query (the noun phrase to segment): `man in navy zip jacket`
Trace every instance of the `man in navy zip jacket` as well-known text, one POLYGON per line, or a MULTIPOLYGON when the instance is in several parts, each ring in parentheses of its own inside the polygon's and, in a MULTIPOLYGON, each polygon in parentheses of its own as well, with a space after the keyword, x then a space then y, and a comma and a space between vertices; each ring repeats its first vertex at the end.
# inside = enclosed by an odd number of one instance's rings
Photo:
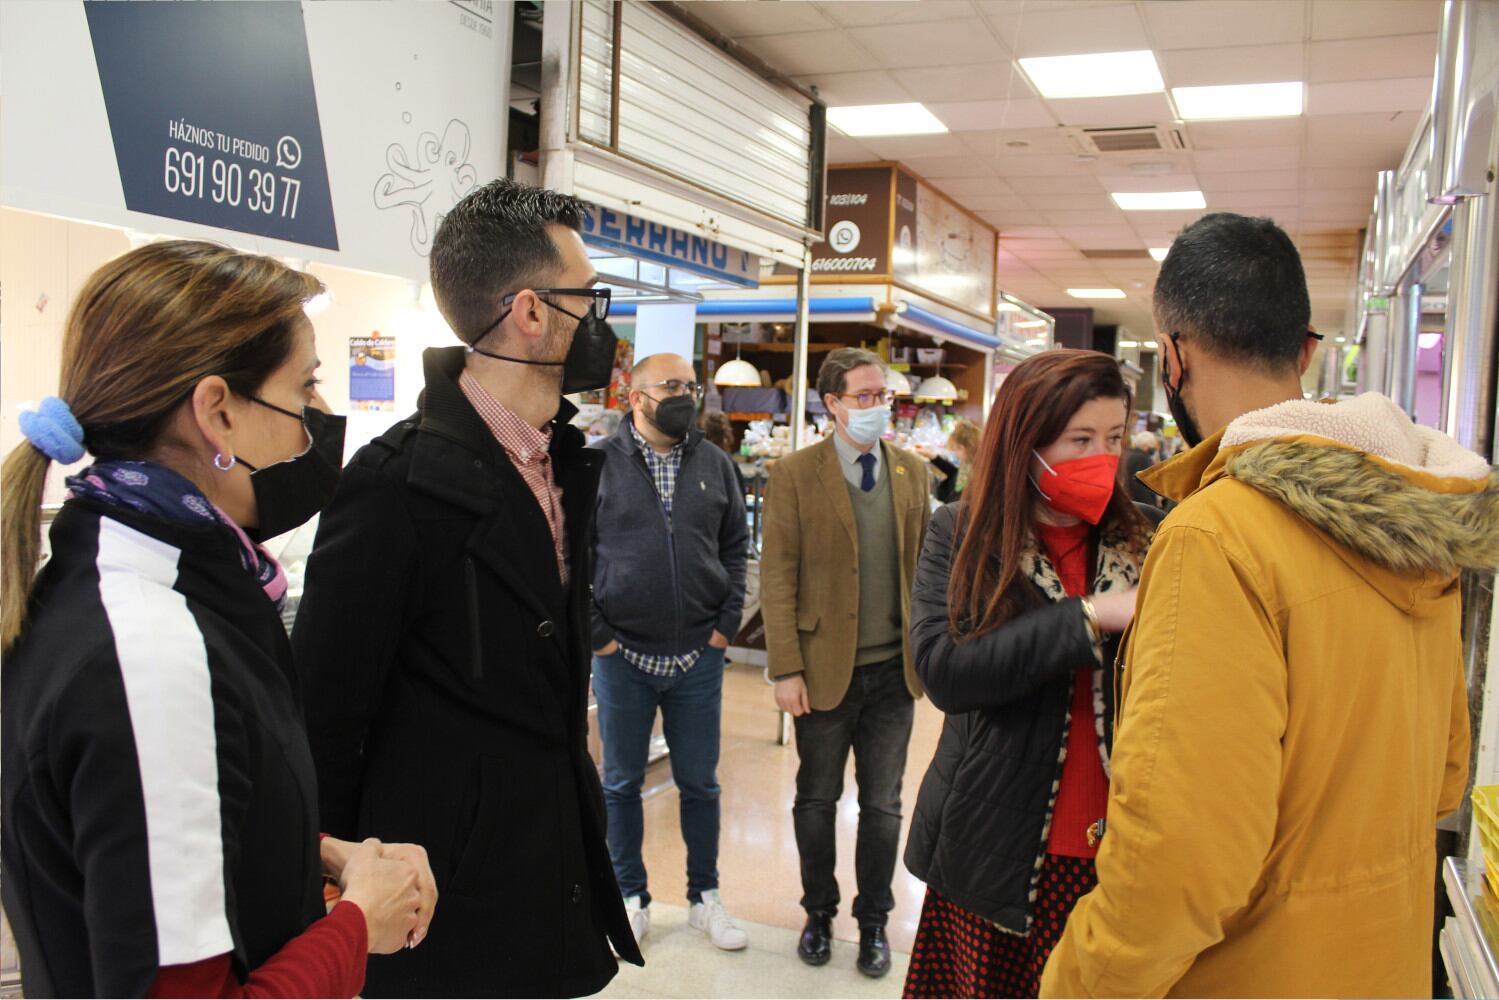
POLYGON ((632 373, 631 411, 612 438, 595 445, 606 454, 596 509, 593 635, 593 684, 604 755, 604 789, 609 849, 632 928, 639 941, 649 928, 647 877, 642 857, 643 819, 641 791, 656 712, 661 711, 674 781, 679 792, 681 828, 686 847, 689 923, 725 951, 744 949, 748 937, 726 912, 718 891, 719 789, 716 772, 719 755, 724 651, 741 622, 749 541, 743 497, 731 458, 704 440, 694 421, 701 390, 690 362, 673 354, 655 354, 638 362, 632 373))

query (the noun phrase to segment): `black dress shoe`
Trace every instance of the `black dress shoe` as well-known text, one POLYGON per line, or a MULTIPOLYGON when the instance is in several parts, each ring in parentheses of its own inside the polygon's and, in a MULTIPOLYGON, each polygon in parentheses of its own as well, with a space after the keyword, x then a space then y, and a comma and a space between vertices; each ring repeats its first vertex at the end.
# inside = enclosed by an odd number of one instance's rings
POLYGON ((860 944, 857 967, 860 972, 872 978, 880 978, 887 974, 891 964, 889 944, 884 927, 862 927, 860 933, 860 944))
MULTIPOLYGON (((808 965, 818 966, 826 964, 831 959, 832 931, 832 916, 824 914, 810 913, 800 939, 797 951, 799 958, 808 965)), ((888 956, 886 962, 888 968, 888 956)))

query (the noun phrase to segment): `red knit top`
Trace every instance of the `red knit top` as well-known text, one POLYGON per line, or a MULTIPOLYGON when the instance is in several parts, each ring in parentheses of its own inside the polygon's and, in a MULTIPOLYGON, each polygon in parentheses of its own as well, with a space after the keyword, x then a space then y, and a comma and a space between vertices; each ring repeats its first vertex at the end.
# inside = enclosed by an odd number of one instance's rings
MULTIPOLYGON (((1093 689, 1094 664, 1085 664, 1077 670, 1071 705, 1071 720, 1067 738, 1067 753, 1049 834, 1047 852, 1054 855, 1083 858, 1096 858, 1097 847, 1088 844, 1087 829, 1105 816, 1109 788, 1100 753, 1100 739, 1096 728, 1093 689)), ((1065 527, 1037 524, 1043 552, 1057 570, 1066 593, 1072 598, 1089 594, 1090 547, 1089 540, 1091 526, 1086 524, 1065 527)))

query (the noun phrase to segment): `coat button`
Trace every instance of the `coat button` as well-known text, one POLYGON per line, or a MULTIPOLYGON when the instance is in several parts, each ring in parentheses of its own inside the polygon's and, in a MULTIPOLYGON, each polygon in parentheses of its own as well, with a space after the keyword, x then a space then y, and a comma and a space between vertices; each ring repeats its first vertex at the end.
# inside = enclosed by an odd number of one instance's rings
POLYGON ((571 900, 575 904, 580 902, 582 897, 582 890, 580 885, 576 884, 572 887, 571 900))
POLYGON ((545 620, 540 623, 537 628, 537 635, 542 638, 549 638, 554 634, 555 626, 553 622, 549 620, 545 620))
POLYGON ((484 467, 483 460, 475 459, 472 464, 472 467, 476 470, 482 471, 484 467))

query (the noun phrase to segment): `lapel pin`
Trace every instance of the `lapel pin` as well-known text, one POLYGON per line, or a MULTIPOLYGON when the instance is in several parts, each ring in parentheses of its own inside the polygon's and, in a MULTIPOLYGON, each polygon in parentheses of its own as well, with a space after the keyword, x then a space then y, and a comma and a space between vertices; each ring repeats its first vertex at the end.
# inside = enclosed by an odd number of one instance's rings
POLYGON ((705 481, 700 481, 700 490, 706 491, 706 486, 705 481))

